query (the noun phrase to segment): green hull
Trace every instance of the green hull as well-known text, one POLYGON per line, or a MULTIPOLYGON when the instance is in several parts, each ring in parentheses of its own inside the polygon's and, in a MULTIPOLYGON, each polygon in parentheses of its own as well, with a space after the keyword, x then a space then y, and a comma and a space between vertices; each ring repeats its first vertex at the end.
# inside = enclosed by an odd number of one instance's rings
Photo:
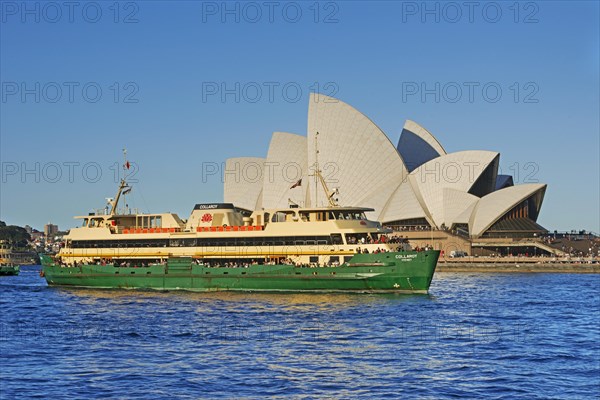
POLYGON ((252 265, 246 268, 208 267, 194 263, 190 258, 170 259, 166 265, 157 264, 146 267, 116 267, 112 265, 83 265, 76 267, 63 267, 53 264, 49 257, 42 256, 43 274, 49 285, 58 285, 83 287, 207 291, 280 291, 303 292, 376 292, 427 293, 433 276, 439 255, 439 251, 393 253, 357 254, 346 263, 336 267, 320 267, 312 268, 289 265, 252 265))
POLYGON ((20 271, 20 267, 18 265, 14 266, 11 266, 4 265, 0 266, 0 276, 14 275, 18 275, 20 271))

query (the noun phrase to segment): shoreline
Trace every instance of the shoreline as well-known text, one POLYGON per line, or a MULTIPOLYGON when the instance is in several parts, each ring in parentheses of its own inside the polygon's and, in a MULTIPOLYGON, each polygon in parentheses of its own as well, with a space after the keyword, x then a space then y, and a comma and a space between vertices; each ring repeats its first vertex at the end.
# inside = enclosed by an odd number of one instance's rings
POLYGON ((591 264, 587 263, 543 263, 521 262, 497 262, 493 263, 489 262, 438 262, 435 272, 473 272, 496 273, 573 273, 596 274, 600 273, 600 263, 591 264))

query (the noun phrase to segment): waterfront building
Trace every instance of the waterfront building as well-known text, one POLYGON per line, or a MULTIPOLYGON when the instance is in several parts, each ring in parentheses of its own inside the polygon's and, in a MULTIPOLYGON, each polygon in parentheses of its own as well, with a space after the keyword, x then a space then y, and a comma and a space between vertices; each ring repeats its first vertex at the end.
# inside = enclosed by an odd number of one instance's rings
POLYGON ((59 232, 58 226, 50 223, 49 223, 44 226, 44 233, 46 240, 52 240, 53 236, 57 233, 59 232))

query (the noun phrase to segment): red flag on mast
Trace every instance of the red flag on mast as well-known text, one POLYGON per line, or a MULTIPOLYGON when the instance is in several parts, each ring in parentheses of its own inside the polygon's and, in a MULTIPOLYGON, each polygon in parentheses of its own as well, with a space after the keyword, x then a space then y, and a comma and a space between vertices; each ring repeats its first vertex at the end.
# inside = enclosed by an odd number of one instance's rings
POLYGON ((290 189, 297 188, 295 187, 301 186, 302 180, 301 178, 300 180, 298 180, 295 184, 290 187, 290 189))

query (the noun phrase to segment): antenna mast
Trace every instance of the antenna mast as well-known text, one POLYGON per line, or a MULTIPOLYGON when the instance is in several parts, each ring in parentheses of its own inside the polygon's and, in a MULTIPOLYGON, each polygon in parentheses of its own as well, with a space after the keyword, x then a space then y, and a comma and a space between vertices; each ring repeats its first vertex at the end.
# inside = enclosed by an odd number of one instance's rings
POLYGON ((117 193, 114 199, 111 203, 111 208, 110 215, 115 215, 117 212, 117 208, 121 195, 126 195, 131 189, 131 187, 128 187, 126 180, 127 172, 130 165, 127 159, 127 151, 124 147, 123 151, 124 161, 123 169, 124 171, 124 177, 121 179, 117 193))
POLYGON ((319 152, 318 147, 318 138, 319 132, 316 132, 315 139, 315 170, 314 174, 315 178, 315 207, 318 207, 318 177, 320 174, 320 170, 318 160, 318 156, 319 152))
POLYGON ((329 189, 322 175, 319 164, 318 159, 319 150, 318 149, 318 138, 319 132, 316 132, 315 139, 315 171, 313 175, 315 176, 315 206, 318 207, 318 183, 320 182, 323 190, 327 196, 329 207, 338 207, 337 201, 332 197, 336 194, 337 190, 330 193, 329 189))
POLYGON ((129 164, 127 158, 127 152, 126 148, 122 148, 124 160, 123 168, 124 172, 124 176, 123 180, 126 180, 128 168, 129 168, 129 164))

